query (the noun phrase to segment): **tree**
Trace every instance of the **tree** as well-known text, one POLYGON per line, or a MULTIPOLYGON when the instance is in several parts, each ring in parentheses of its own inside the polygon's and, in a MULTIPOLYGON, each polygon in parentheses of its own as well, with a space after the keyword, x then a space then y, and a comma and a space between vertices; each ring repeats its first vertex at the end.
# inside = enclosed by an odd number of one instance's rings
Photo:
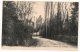
POLYGON ((32 26, 27 24, 27 20, 29 24, 30 24, 34 23, 30 20, 32 19, 28 20, 26 19, 26 15, 30 15, 32 13, 32 9, 33 5, 32 7, 32 2, 25 2, 21 1, 23 2, 19 1, 21 2, 7 1, 3 1, 3 22, 2 35, 3 33, 2 38, 2 44, 5 45, 10 45, 8 46, 12 45, 10 46, 15 45, 24 45, 28 46, 29 45, 32 38, 31 32, 32 34, 33 30, 33 27, 32 26))
POLYGON ((74 8, 72 8, 72 21, 71 25, 72 23, 71 30, 73 32, 75 32, 72 34, 77 35, 78 35, 78 8, 79 4, 80 3, 76 2, 71 3, 74 5, 74 8))
POLYGON ((9 45, 7 44, 11 45, 13 43, 11 43, 14 38, 13 35, 14 37, 14 26, 15 20, 18 18, 13 16, 16 16, 16 13, 15 2, 11 1, 3 1, 3 22, 2 27, 3 25, 2 30, 2 44, 5 45, 3 44, 9 45))

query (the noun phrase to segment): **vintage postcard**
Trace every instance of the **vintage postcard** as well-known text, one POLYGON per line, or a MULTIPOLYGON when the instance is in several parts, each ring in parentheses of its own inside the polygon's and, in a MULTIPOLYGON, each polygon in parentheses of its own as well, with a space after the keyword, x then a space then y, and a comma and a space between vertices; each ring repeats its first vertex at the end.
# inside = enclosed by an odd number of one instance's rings
POLYGON ((7 50, 5 49, 12 50, 18 50, 16 49, 25 50, 73 50, 77 51, 78 49, 78 25, 79 9, 79 2, 64 2, 48 1, 3 1, 3 10, 2 14, 3 12, 2 20, 3 18, 2 23, 2 47, 0 48, 7 50))

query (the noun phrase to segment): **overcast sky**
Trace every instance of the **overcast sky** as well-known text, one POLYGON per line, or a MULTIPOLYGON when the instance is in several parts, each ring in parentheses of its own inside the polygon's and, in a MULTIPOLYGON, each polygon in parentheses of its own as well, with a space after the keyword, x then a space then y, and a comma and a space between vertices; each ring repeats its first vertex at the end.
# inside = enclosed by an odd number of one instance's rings
POLYGON ((34 15, 36 19, 37 18, 41 15, 44 20, 44 2, 36 2, 33 7, 33 12, 34 10, 33 17, 34 15))
MULTIPOLYGON (((40 2, 36 2, 33 7, 33 12, 34 10, 33 17, 34 15, 36 19, 37 18, 41 15, 43 19, 44 22, 45 16, 44 12, 45 13, 44 9, 45 3, 46 2, 42 2, 38 1, 40 2)), ((69 5, 72 3, 68 2, 61 2, 63 3, 63 6, 60 7, 64 8, 60 10, 64 10, 62 11, 66 12, 65 8, 66 6, 66 9, 67 9, 69 14, 67 15, 70 16, 71 16, 71 11, 72 9, 70 8, 74 7, 69 5), (66 3, 66 5, 64 4, 66 3)), ((53 2, 53 4, 54 10, 53 8, 54 14, 57 14, 57 8, 58 4, 57 6, 58 2, 53 2), (54 8, 54 6, 55 6, 55 7, 54 8)), ((34 21, 34 17, 33 20, 31 21, 34 21)))

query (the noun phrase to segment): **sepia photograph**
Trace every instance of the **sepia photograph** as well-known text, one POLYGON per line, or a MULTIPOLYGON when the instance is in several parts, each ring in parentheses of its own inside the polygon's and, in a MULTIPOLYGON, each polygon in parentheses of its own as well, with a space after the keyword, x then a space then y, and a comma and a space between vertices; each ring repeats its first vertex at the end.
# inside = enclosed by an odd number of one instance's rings
POLYGON ((33 50, 31 49, 36 50, 38 49, 43 50, 78 50, 78 26, 79 10, 79 2, 64 2, 48 1, 3 1, 2 12, 2 39, 1 48, 3 49, 14 50, 12 49, 17 50, 17 49, 26 50, 33 50))

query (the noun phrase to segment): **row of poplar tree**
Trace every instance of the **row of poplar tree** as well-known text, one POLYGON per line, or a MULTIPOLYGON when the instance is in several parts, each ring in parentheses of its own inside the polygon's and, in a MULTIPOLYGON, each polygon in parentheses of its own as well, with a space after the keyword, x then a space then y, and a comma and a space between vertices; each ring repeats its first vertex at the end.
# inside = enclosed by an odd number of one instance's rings
POLYGON ((39 33, 43 36, 41 37, 46 37, 47 38, 59 40, 63 41, 77 45, 78 39, 78 7, 79 3, 77 2, 45 2, 45 21, 42 27, 41 33, 39 33))

